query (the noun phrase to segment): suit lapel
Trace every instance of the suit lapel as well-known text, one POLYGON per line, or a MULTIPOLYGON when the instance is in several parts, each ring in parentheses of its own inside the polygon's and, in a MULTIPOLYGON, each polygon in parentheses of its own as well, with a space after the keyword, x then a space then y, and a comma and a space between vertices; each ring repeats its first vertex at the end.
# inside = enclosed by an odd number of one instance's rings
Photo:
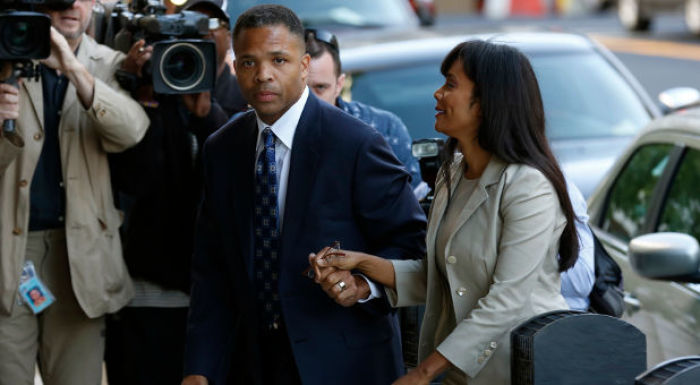
POLYGON ((319 142, 321 138, 321 128, 318 110, 320 106, 318 100, 310 93, 295 132, 290 160, 290 169, 289 173, 281 242, 283 258, 289 254, 302 228, 303 222, 310 203, 310 198, 317 172, 319 156, 318 150, 321 146, 319 142))
POLYGON ((253 245, 254 241, 253 228, 254 186, 255 149, 257 140, 257 125, 254 114, 250 112, 249 120, 240 127, 232 128, 241 130, 241 135, 231 135, 236 143, 230 143, 231 155, 227 160, 228 164, 233 165, 234 172, 229 174, 230 179, 228 196, 233 196, 233 208, 227 212, 233 212, 239 234, 240 244, 240 251, 250 278, 253 276, 253 245))
MULTIPOLYGON (((429 221, 430 225, 426 237, 427 252, 429 257, 434 254, 437 231, 442 220, 448 201, 448 193, 446 184, 443 178, 440 184, 444 187, 436 187, 436 195, 431 209, 429 221)), ((456 154, 453 162, 450 167, 450 194, 454 193, 457 179, 461 174, 463 169, 461 154, 456 154)))
MULTIPOLYGON (((488 198, 487 187, 498 182, 507 165, 506 163, 501 160, 497 156, 493 155, 480 179, 478 184, 467 201, 464 207, 461 209, 455 229, 461 228, 471 217, 474 213, 488 198)), ((447 245, 449 245, 457 230, 450 235, 447 245)), ((461 178, 463 175, 457 175, 456 178, 461 178)), ((457 186, 456 179, 452 179, 456 181, 453 185, 457 186)))
POLYGON ((26 90, 30 100, 32 106, 36 115, 42 131, 44 127, 43 95, 42 82, 28 79, 24 79, 22 85, 26 90))

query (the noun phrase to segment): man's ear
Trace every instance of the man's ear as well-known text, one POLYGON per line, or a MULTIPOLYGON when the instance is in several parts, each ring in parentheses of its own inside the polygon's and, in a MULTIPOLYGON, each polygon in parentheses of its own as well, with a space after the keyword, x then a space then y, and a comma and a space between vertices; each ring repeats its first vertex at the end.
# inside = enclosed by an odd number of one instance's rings
POLYGON ((305 83, 309 76, 309 65, 311 62, 311 56, 307 53, 305 53, 301 58, 301 75, 304 79, 305 83))
POLYGON ((346 78, 346 74, 344 73, 342 73, 337 79, 337 83, 338 89, 342 90, 344 86, 346 78))
POLYGON ((337 77, 336 82, 336 89, 334 97, 334 100, 338 98, 340 95, 342 93, 346 78, 346 74, 341 72, 340 76, 337 77))

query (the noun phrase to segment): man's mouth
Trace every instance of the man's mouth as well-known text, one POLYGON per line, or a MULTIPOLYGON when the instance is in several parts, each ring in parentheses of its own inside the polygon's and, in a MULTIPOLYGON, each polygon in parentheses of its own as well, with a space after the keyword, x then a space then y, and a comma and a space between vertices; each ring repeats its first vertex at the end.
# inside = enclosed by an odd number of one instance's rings
POLYGON ((261 102, 267 102, 271 101, 277 97, 277 94, 273 92, 269 91, 260 91, 255 94, 256 99, 261 102))

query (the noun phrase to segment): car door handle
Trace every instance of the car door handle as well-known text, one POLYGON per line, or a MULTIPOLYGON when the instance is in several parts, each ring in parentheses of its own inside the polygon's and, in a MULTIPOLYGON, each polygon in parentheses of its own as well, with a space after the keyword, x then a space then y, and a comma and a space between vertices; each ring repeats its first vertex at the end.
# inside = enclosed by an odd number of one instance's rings
POLYGON ((630 310, 639 310, 641 307, 641 303, 633 294, 628 292, 624 292, 624 298, 623 298, 626 305, 630 310))

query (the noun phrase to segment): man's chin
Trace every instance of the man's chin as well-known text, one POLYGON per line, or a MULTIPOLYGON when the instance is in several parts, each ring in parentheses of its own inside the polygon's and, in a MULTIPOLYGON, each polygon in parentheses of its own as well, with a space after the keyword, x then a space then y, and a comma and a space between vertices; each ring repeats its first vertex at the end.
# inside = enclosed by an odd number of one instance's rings
POLYGON ((78 39, 83 33, 83 31, 79 30, 60 28, 57 27, 58 32, 65 37, 65 39, 69 41, 78 39))

